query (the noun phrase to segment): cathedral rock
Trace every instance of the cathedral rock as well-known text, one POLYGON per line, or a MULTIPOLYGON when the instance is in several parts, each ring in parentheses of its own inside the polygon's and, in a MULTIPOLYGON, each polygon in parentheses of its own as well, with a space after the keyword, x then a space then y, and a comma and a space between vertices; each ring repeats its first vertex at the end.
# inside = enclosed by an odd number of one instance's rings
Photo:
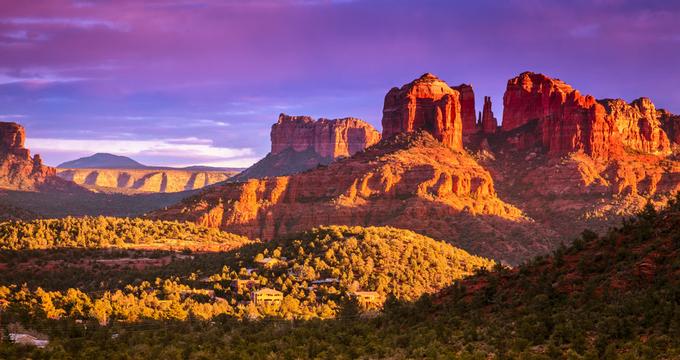
MULTIPOLYGON (((400 133, 406 133, 424 130, 431 134, 446 146, 454 150, 463 150, 462 134, 463 126, 461 111, 461 105, 462 97, 461 92, 452 88, 445 82, 430 73, 427 73, 414 81, 399 88, 393 88, 387 93, 384 103, 382 124, 383 128, 383 138, 388 138, 400 133)), ((474 116, 474 108, 471 116, 474 116)))

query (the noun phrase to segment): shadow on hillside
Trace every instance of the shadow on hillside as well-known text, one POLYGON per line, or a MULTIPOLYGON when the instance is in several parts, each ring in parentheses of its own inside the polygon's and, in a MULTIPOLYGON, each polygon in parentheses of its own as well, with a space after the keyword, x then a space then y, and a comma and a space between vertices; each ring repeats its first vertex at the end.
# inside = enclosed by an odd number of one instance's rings
POLYGON ((84 291, 110 290, 129 284, 144 281, 154 282, 156 278, 167 278, 174 276, 185 278, 194 273, 202 275, 217 273, 221 270, 225 261, 237 257, 242 253, 252 258, 260 249, 251 244, 238 249, 224 252, 201 252, 158 250, 144 250, 117 248, 96 249, 74 248, 60 248, 44 250, 0 250, 0 285, 25 284, 32 288, 39 287, 49 290, 63 290, 70 287, 78 288, 84 291))
POLYGON ((69 216, 120 216, 129 217, 136 216, 174 204, 189 196, 194 195, 197 191, 188 191, 173 193, 128 194, 99 193, 86 191, 62 192, 55 192, 1 191, 0 196, 0 201, 6 205, 22 209, 37 214, 37 217, 48 218, 53 218, 69 216))

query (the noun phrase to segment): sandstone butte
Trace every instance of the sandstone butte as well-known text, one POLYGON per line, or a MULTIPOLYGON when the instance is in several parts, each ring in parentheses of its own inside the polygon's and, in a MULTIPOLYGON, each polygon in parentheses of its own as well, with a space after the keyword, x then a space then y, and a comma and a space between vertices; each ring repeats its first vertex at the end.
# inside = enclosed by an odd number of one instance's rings
MULTIPOLYGON (((154 216, 190 220, 245 235, 267 239, 323 224, 384 225, 406 228, 452 243, 476 254, 516 263, 570 240, 586 227, 602 230, 638 210, 649 200, 660 203, 670 194, 680 189, 680 166, 671 152, 678 147, 679 117, 657 108, 648 100, 643 98, 629 104, 622 100, 600 100, 581 94, 563 81, 528 72, 509 80, 504 99, 503 124, 499 127, 491 109, 491 99, 486 97, 478 124, 465 126, 462 90, 451 87, 430 73, 400 88, 394 88, 386 95, 383 113, 383 140, 366 151, 305 173, 248 182, 226 184, 203 193, 154 216), (467 135, 464 150, 461 139, 467 135)), ((474 97, 471 86, 466 92, 474 97)))
MULTIPOLYGON (((460 91, 452 88, 446 83, 429 72, 414 81, 399 88, 392 88, 387 94, 384 101, 382 125, 383 129, 382 136, 388 138, 397 134, 425 130, 452 150, 463 150, 462 134, 463 130, 462 104, 463 100, 462 90, 467 95, 466 99, 471 98, 474 107, 474 95, 470 86, 462 86, 460 91)), ((475 114, 473 106, 472 113, 473 119, 475 114)))
POLYGON ((364 151, 313 170, 293 175, 218 185, 165 210, 154 213, 153 218, 185 220, 208 226, 219 227, 227 231, 265 240, 298 232, 320 225, 335 224, 370 226, 386 225, 409 229, 455 244, 475 253, 515 263, 540 251, 547 251, 551 245, 544 240, 549 237, 541 227, 524 217, 517 208, 498 199, 490 174, 465 152, 455 151, 436 140, 427 132, 417 131, 395 135, 364 151))
POLYGON ((41 158, 38 154, 31 157, 29 150, 24 147, 26 135, 23 126, 12 122, 0 122, 0 189, 19 190, 36 190, 42 187, 50 185, 63 185, 56 176, 56 169, 43 165, 41 158))
POLYGON ((641 98, 629 104, 623 100, 598 100, 588 95, 582 95, 564 82, 539 74, 527 72, 509 80, 504 98, 504 110, 501 131, 483 138, 479 137, 471 148, 478 148, 480 163, 492 173, 500 198, 522 209, 525 214, 565 237, 574 236, 585 227, 597 230, 603 230, 618 223, 621 217, 632 215, 650 201, 663 204, 668 196, 680 190, 680 166, 671 150, 678 147, 674 131, 677 127, 677 116, 656 108, 649 99, 641 98))
POLYGON ((670 155, 670 144, 663 130, 654 105, 647 99, 639 99, 630 104, 622 100, 596 100, 593 96, 583 95, 559 79, 552 79, 542 74, 525 72, 509 80, 503 101, 504 107, 502 129, 506 133, 514 131, 517 136, 507 138, 519 148, 526 149, 540 146, 552 156, 559 156, 574 152, 582 152, 596 159, 619 158, 627 149, 658 155, 670 155))
POLYGON ((303 171, 313 168, 319 165, 326 165, 336 159, 353 155, 377 143, 381 138, 381 134, 369 124, 362 120, 350 117, 339 119, 322 119, 315 120, 308 116, 291 116, 284 114, 280 114, 277 122, 271 127, 271 151, 267 156, 251 167, 234 177, 232 181, 242 181, 252 178, 258 178, 285 175, 303 171))

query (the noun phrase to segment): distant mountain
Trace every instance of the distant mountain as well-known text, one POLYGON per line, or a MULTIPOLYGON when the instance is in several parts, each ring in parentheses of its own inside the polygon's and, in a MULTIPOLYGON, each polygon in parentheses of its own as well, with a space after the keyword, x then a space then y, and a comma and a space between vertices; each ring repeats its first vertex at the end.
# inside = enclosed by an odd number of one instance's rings
POLYGON ((243 170, 243 168, 217 167, 198 165, 184 167, 152 166, 145 165, 125 156, 116 155, 108 153, 97 153, 90 156, 68 161, 58 165, 57 168, 66 169, 125 169, 129 170, 133 169, 156 170, 177 170, 200 171, 215 171, 238 172, 243 170))
POLYGON ((138 162, 128 157, 105 153, 97 153, 93 155, 62 163, 57 166, 59 168, 66 168, 75 169, 86 168, 109 169, 147 169, 149 167, 138 162))

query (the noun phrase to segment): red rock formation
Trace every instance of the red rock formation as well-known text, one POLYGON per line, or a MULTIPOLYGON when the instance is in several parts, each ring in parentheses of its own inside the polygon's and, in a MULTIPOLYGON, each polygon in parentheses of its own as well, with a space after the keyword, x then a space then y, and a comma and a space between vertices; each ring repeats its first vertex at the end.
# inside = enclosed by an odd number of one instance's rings
POLYGON ((280 114, 277 123, 272 126, 271 133, 271 154, 278 154, 290 148, 297 152, 302 152, 310 149, 323 158, 334 158, 350 156, 380 141, 380 133, 369 124, 359 119, 354 118, 332 119, 320 119, 316 121, 307 116, 292 116, 280 114))
POLYGON ((671 143, 680 145, 680 115, 675 115, 663 109, 659 109, 657 112, 663 128, 667 135, 671 143))
POLYGON ((455 150, 463 150, 462 137, 461 93, 449 87, 446 83, 430 73, 426 74, 401 88, 394 88, 389 91, 385 98, 382 123, 383 129, 383 138, 388 138, 397 134, 426 130, 448 147, 455 150))
POLYGON ((472 86, 467 84, 463 84, 451 88, 460 92, 461 115, 463 136, 476 133, 479 129, 476 122, 475 95, 472 86))
POLYGON ((239 174, 231 178, 231 181, 243 181, 254 178, 260 178, 293 174, 314 168, 319 165, 326 165, 339 157, 348 157, 366 149, 380 141, 381 135, 369 124, 361 120, 353 118, 333 119, 320 119, 316 121, 307 116, 290 116, 281 113, 277 123, 272 126, 271 133, 271 152, 265 157, 239 174))
POLYGON ((542 146, 551 155, 560 156, 570 152, 582 151, 595 158, 604 159, 620 156, 624 151, 624 147, 637 151, 656 154, 668 154, 669 144, 656 116, 656 111, 651 101, 644 99, 638 100, 630 105, 620 100, 604 100, 601 104, 589 95, 584 96, 560 80, 550 78, 544 75, 526 72, 509 81, 504 98, 503 131, 516 133, 515 142, 523 147, 542 146), (524 127, 530 130, 534 133, 528 134, 516 130, 524 127))
POLYGON ((454 243, 475 253, 515 263, 524 256, 537 253, 549 248, 544 239, 545 234, 513 207, 502 202, 496 197, 492 178, 468 153, 452 151, 424 131, 392 137, 350 158, 331 163, 329 166, 290 176, 256 180, 240 183, 230 183, 208 189, 198 196, 154 215, 159 218, 187 220, 206 225, 217 225, 228 231, 265 240, 305 230, 320 225, 339 224, 369 226, 388 225, 412 230, 454 243))
POLYGON ((485 96, 484 99, 484 104, 483 111, 481 115, 480 123, 482 131, 486 134, 492 134, 496 132, 498 127, 497 119, 495 118, 492 109, 491 97, 485 96))
POLYGON ((35 155, 32 159, 30 156, 30 151, 24 147, 25 137, 25 130, 21 125, 9 122, 0 122, 0 188, 6 189, 33 190, 38 186, 49 180, 56 178, 56 170, 50 167, 44 166, 39 155, 35 155))
POLYGON ((615 128, 618 132, 623 143, 627 147, 642 152, 653 154, 660 154, 664 155, 670 153, 670 143, 666 134, 662 128, 660 119, 654 104, 647 98, 640 98, 629 104, 620 99, 610 99, 600 100, 600 103, 606 108, 607 112, 608 121, 615 124, 615 128))

